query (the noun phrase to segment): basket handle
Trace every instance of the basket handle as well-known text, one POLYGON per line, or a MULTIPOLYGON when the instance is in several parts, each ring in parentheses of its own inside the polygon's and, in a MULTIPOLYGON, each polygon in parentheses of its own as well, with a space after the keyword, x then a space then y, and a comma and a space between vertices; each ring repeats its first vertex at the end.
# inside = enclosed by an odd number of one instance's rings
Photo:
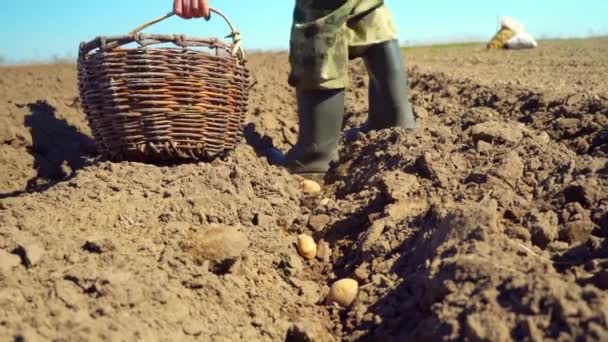
MULTIPOLYGON (((228 17, 218 10, 214 8, 210 8, 210 12, 212 12, 218 15, 224 19, 228 25, 231 31, 231 33, 224 38, 231 38, 233 43, 233 47, 231 53, 233 56, 237 56, 244 59, 245 55, 244 51, 241 45, 241 38, 240 33, 228 18, 228 17)), ((172 11, 160 17, 147 22, 139 26, 130 32, 130 35, 134 35, 139 33, 143 30, 162 21, 175 15, 175 11, 172 11)))

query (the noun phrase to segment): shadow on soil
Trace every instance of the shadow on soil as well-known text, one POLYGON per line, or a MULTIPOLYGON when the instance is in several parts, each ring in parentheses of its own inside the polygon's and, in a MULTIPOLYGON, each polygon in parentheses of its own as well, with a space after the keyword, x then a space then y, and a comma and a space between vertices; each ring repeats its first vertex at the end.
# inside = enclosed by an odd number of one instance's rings
POLYGON ((262 136, 256 129, 255 124, 250 123, 245 126, 244 131, 244 136, 247 144, 251 146, 259 157, 266 158, 271 165, 279 166, 283 164, 284 155, 281 151, 274 146, 272 139, 268 136, 262 136))
POLYGON ((75 127, 70 125, 64 120, 57 118, 55 108, 42 99, 38 101, 20 106, 29 108, 31 113, 24 118, 24 125, 30 128, 32 139, 32 144, 27 150, 34 158, 37 175, 29 180, 24 190, 4 194, 0 194, 0 198, 14 197, 24 193, 45 191, 57 183, 72 178, 75 172, 86 165, 86 158, 95 155, 95 148, 93 140, 88 136, 79 132, 75 127))

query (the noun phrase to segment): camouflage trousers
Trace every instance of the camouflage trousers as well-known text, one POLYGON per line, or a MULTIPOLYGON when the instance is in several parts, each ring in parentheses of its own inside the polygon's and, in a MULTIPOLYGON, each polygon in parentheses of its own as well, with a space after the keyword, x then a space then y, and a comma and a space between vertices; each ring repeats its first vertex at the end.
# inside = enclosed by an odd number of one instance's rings
POLYGON ((398 38, 396 29, 391 15, 383 0, 296 0, 290 43, 290 59, 291 70, 289 78, 289 84, 300 89, 335 89, 346 88, 348 81, 348 60, 360 57, 369 46, 398 38))

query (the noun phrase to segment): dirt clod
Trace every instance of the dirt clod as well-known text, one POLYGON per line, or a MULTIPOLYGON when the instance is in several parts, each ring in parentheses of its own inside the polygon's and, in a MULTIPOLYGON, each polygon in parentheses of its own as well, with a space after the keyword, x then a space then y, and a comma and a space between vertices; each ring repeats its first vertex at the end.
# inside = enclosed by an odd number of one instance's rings
POLYGON ((502 123, 490 121, 490 122, 481 123, 476 125, 471 128, 471 136, 478 141, 483 141, 487 143, 497 142, 498 143, 518 143, 523 137, 522 130, 502 123))
POLYGON ((297 276, 303 271, 304 265, 301 259, 297 254, 293 253, 283 254, 279 262, 279 266, 285 271, 286 275, 291 276, 297 276))
POLYGON ((328 215, 322 214, 320 215, 314 215, 310 217, 308 225, 314 230, 317 231, 322 231, 327 225, 331 220, 331 217, 328 215))
POLYGON ((15 253, 19 255, 23 264, 28 268, 36 266, 42 259, 45 253, 45 250, 39 244, 35 243, 29 243, 27 244, 19 245, 15 252, 15 253))
POLYGON ((113 241, 109 238, 105 237, 98 238, 93 238, 86 241, 82 248, 82 249, 87 251, 91 253, 101 254, 114 251, 116 250, 116 246, 113 241))
POLYGON ((521 159, 517 153, 512 151, 507 154, 503 159, 494 172, 498 177, 503 179, 503 180, 511 185, 515 185, 519 181, 523 175, 524 169, 524 165, 521 159))
POLYGON ((530 231, 531 231, 531 238, 533 243, 541 248, 545 248, 552 242, 558 239, 559 235, 558 228, 558 220, 557 216, 554 211, 550 211, 545 213, 538 213, 533 215, 531 220, 532 220, 530 231))
POLYGON ((356 268, 353 275, 354 275, 355 280, 356 280, 360 283, 366 283, 368 280, 370 276, 368 272, 365 267, 361 266, 357 268, 356 268))
POLYGON ((326 262, 330 260, 332 253, 331 248, 328 242, 323 240, 321 240, 318 244, 316 258, 321 261, 326 262))
POLYGON ((207 227, 200 233, 195 234, 189 243, 192 245, 191 252, 196 259, 200 262, 207 260, 217 263, 221 263, 239 258, 248 247, 250 243, 247 237, 237 229, 233 227, 218 225, 212 225, 207 227))

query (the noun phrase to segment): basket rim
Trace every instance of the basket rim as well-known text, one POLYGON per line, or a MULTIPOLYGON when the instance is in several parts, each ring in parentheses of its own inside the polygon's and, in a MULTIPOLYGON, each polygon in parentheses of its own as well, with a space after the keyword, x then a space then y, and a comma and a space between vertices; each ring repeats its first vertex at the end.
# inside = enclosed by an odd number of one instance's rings
MULTIPOLYGON (((201 47, 208 48, 212 50, 222 50, 230 54, 233 50, 234 44, 229 44, 217 38, 205 38, 189 36, 182 34, 158 34, 137 33, 133 34, 112 36, 98 36, 91 40, 80 44, 79 53, 81 57, 97 52, 109 52, 115 50, 133 50, 166 43, 172 43, 178 48, 186 48, 201 47), (125 48, 124 46, 132 43, 137 43, 139 47, 129 48, 125 48)), ((238 55, 233 57, 241 58, 238 55)))
POLYGON ((170 43, 182 48, 193 47, 204 47, 217 50, 228 50, 229 54, 237 57, 238 60, 245 60, 245 54, 241 45, 241 37, 240 33, 226 15, 216 8, 210 7, 210 12, 217 14, 223 19, 229 27, 231 33, 224 38, 232 38, 232 44, 228 44, 216 38, 202 38, 192 37, 182 34, 175 34, 171 35, 163 34, 144 34, 141 31, 147 28, 175 15, 175 11, 172 11, 162 16, 147 22, 132 30, 128 35, 112 36, 108 37, 104 36, 100 36, 88 42, 81 42, 79 49, 79 57, 85 56, 97 48, 103 52, 123 47, 123 46, 134 42, 138 43, 140 48, 155 44, 170 43))

